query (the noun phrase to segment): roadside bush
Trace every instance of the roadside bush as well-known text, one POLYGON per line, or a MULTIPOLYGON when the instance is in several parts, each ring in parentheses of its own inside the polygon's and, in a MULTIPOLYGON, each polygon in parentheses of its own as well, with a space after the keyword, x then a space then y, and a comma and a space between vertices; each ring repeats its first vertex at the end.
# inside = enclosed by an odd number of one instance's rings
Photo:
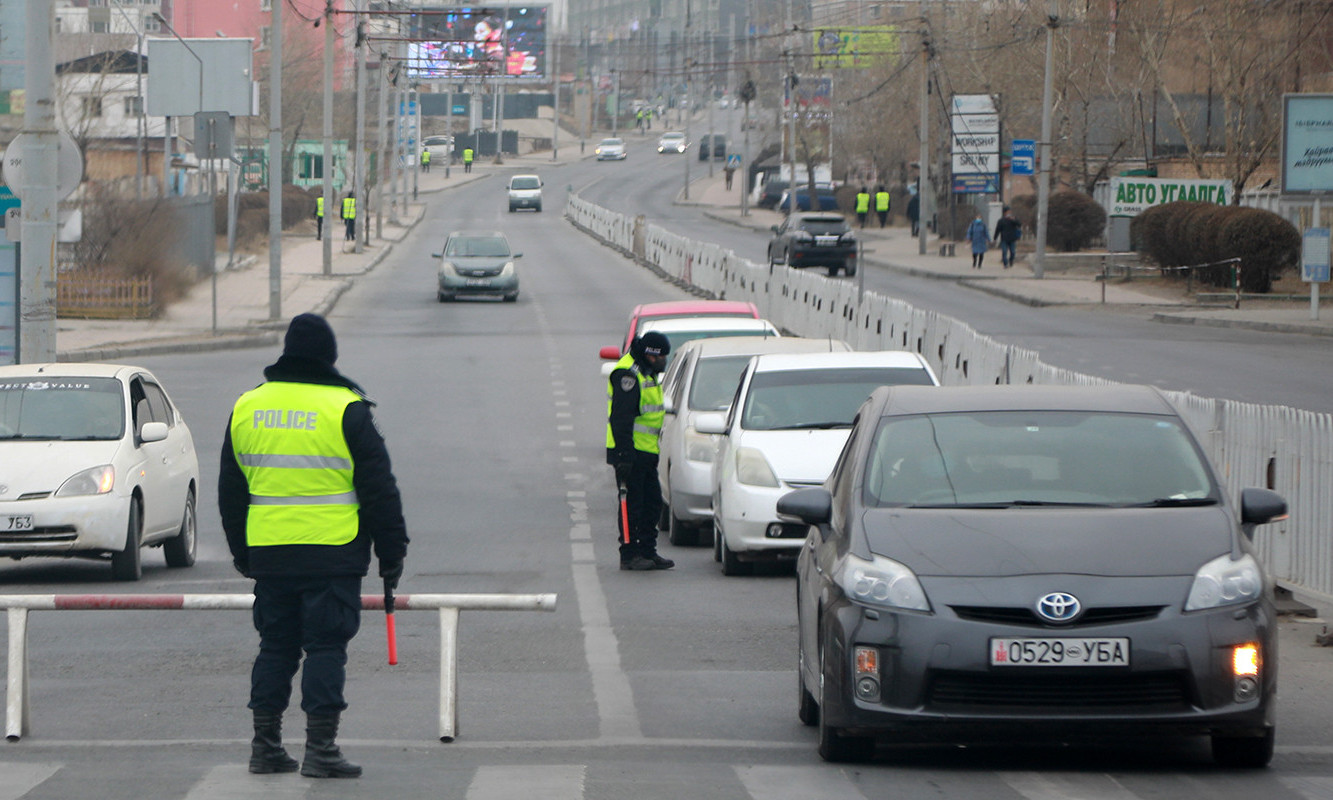
POLYGON ((152 277, 155 301, 161 306, 184 295, 192 281, 192 271, 178 266, 173 254, 177 251, 181 222, 174 208, 159 198, 137 201, 91 190, 83 203, 83 235, 79 241, 70 245, 72 260, 82 269, 118 277, 152 277))
MULTIPOLYGON (((268 213, 269 193, 265 191, 241 193, 237 199, 237 241, 253 235, 266 235, 268 227, 268 213), (256 229, 253 220, 262 216, 263 225, 256 229), (244 218, 249 221, 244 225, 240 221, 244 218), (243 228, 247 233, 242 235, 243 228)), ((315 209, 315 197, 319 195, 318 189, 311 193, 299 186, 288 184, 283 187, 282 228, 287 229, 313 218, 315 209)), ((217 235, 225 235, 227 222, 227 204, 225 195, 219 195, 214 205, 215 230, 217 235)))
MULTIPOLYGON (((1301 241, 1297 229, 1277 214, 1252 208, 1224 207, 1199 202, 1175 202, 1150 208, 1137 216, 1131 224, 1131 235, 1140 253, 1163 267, 1211 264, 1233 258, 1241 258, 1241 291, 1256 293, 1268 293, 1275 278, 1298 263, 1301 241)), ((1233 287, 1232 265, 1204 266, 1194 274, 1201 283, 1226 288, 1233 287)), ((1184 274, 1174 270, 1173 275, 1184 274)))
POLYGON ((1103 235, 1107 217, 1104 209, 1090 196, 1073 190, 1063 190, 1052 195, 1049 200, 1048 211, 1047 244, 1063 252, 1074 252, 1082 249, 1103 235))
POLYGON ((1273 280, 1286 270, 1298 266, 1302 242, 1300 232, 1289 222, 1273 212, 1252 208, 1238 208, 1234 214, 1229 215, 1222 221, 1216 237, 1218 252, 1227 257, 1240 257, 1240 279, 1242 292, 1267 293, 1271 290, 1273 280))

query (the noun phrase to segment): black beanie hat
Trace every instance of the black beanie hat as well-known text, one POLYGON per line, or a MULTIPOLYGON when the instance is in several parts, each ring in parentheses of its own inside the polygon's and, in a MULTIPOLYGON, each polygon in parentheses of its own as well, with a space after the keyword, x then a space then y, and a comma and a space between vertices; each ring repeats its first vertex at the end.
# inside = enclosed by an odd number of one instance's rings
POLYGON ((293 318, 285 335, 283 355, 311 359, 331 366, 337 361, 337 345, 333 330, 322 316, 311 313, 303 313, 293 318))
POLYGON ((668 338, 659 331, 648 331, 634 341, 638 348, 636 355, 666 356, 670 350, 670 343, 668 338))

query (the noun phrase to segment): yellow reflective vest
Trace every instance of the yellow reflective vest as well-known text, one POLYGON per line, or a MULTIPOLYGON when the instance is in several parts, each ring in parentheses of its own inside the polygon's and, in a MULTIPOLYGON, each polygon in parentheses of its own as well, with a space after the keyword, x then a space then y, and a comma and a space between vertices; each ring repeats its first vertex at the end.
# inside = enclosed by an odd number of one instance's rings
MULTIPOLYGON (((612 370, 626 370, 628 375, 633 375, 639 383, 639 413, 634 420, 633 431, 633 442, 635 450, 656 455, 660 452, 660 436, 665 414, 664 399, 662 389, 656 378, 647 376, 642 373, 630 354, 625 354, 616 364, 612 370)), ((613 389, 609 380, 607 386, 608 403, 607 410, 608 421, 606 436, 606 448, 614 449, 616 444, 609 420, 612 405, 613 389)))
POLYGON ((342 215, 343 219, 356 219, 356 199, 348 197, 350 198, 344 198, 342 202, 342 215))
POLYGON ((890 193, 886 191, 882 191, 875 194, 875 203, 877 212, 888 212, 890 205, 890 193))
POLYGON ((234 406, 230 430, 234 454, 250 490, 246 535, 250 547, 281 545, 342 545, 353 541, 359 530, 359 505, 353 484, 353 460, 343 433, 343 415, 347 406, 363 398, 346 387, 271 381, 241 395, 234 406))
POLYGON ((870 197, 869 193, 857 193, 855 200, 855 210, 857 214, 867 213, 869 209, 870 197))
POLYGON ((463 162, 468 163, 473 162, 474 152, 472 148, 465 148, 463 152, 463 162))
POLYGON ((316 217, 324 217, 324 200, 323 196, 316 197, 316 217))

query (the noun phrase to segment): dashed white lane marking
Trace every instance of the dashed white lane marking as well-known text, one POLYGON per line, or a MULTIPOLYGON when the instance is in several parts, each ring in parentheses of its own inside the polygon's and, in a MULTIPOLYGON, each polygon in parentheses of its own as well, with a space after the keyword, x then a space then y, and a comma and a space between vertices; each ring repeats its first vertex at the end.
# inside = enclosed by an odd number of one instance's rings
POLYGON ((290 774, 250 775, 245 764, 229 764, 215 767, 209 770, 201 780, 195 784, 185 796, 183 800, 285 800, 289 798, 305 798, 315 779, 298 778, 290 774))
POLYGON ((58 763, 29 763, 3 762, 3 779, 0 783, 0 800, 16 800, 45 781, 58 771, 62 765, 58 763))
POLYGON ((1284 776, 1279 778, 1280 782, 1285 786, 1308 800, 1327 800, 1333 796, 1333 777, 1317 776, 1284 776))
POLYGON ((750 797, 765 800, 805 800, 822 797, 843 800, 865 800, 865 795, 858 790, 854 784, 839 772, 829 768, 812 768, 808 766, 791 767, 781 766, 735 766, 734 770, 750 797))
POLYGON ((1102 774, 1015 772, 999 772, 999 776, 1002 781, 1028 800, 1138 800, 1138 796, 1124 787, 1110 775, 1102 774))
POLYGON ((580 800, 584 797, 585 767, 578 765, 553 765, 523 766, 508 765, 504 766, 487 766, 479 768, 469 786, 466 796, 467 800, 511 800, 515 798, 541 798, 545 800, 580 800))

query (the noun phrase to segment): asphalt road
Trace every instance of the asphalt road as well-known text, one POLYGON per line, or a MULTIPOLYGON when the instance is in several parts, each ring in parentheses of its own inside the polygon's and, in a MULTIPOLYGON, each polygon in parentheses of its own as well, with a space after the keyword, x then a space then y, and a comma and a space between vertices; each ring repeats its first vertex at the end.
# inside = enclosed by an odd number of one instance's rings
MULTIPOLYGON (((340 338, 340 368, 373 396, 401 486, 412 540, 402 592, 556 592, 556 612, 465 612, 460 633, 460 730, 451 745, 436 741, 439 627, 428 611, 399 614, 400 665, 385 665, 382 621, 368 612, 350 657, 343 748, 367 770, 358 782, 246 775, 248 670, 256 639, 244 612, 35 612, 30 619, 31 735, 0 749, 0 800, 295 797, 451 798, 808 800, 812 798, 1189 799, 1304 800, 1333 797, 1333 749, 1327 740, 1332 652, 1311 646, 1320 623, 1284 622, 1278 758, 1267 772, 1240 773, 1212 769, 1205 741, 1122 741, 1099 746, 893 747, 868 766, 823 765, 814 751, 814 733, 796 720, 793 584, 789 574, 724 579, 706 548, 661 548, 679 563, 671 572, 629 573, 616 569, 613 486, 603 459, 605 400, 596 349, 617 340, 633 303, 684 297, 683 293, 578 233, 555 212, 507 214, 501 179, 489 178, 437 198, 412 235, 340 301, 330 319, 340 338), (448 230, 463 227, 501 228, 524 254, 519 302, 436 303, 431 258, 448 230)), ((140 585, 114 584, 106 564, 33 560, 0 565, 0 590, 7 593, 248 592, 249 582, 233 574, 215 510, 216 454, 231 403, 277 355, 276 348, 142 358, 162 379, 192 426, 201 457, 200 560, 190 570, 167 570, 158 553, 149 553, 140 585)), ((548 171, 546 206, 559 209, 564 186, 603 185, 614 165, 588 163, 548 171)), ((300 742, 301 716, 294 708, 287 716, 289 742, 300 742)))

